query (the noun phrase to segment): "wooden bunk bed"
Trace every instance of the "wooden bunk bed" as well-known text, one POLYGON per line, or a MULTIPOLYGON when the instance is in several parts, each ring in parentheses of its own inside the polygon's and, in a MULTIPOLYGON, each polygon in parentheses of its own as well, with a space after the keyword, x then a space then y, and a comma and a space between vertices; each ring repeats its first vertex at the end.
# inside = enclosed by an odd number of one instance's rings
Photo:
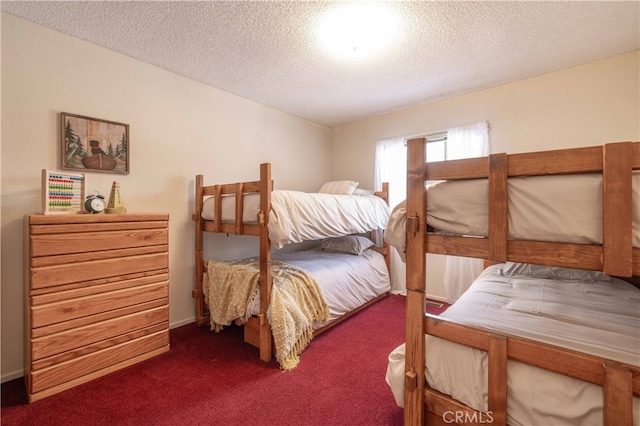
POLYGON ((409 425, 438 425, 455 423, 456 418, 446 413, 457 413, 461 423, 487 423, 502 425, 507 424, 507 362, 516 361, 601 386, 603 420, 604 425, 630 425, 638 422, 640 413, 633 413, 634 397, 640 397, 640 370, 637 366, 478 327, 470 327, 425 314, 425 296, 426 252, 487 259, 486 264, 514 262, 603 272, 613 277, 623 277, 638 288, 640 283, 640 248, 632 244, 633 226, 632 210, 640 208, 632 196, 632 180, 640 168, 640 142, 614 143, 598 146, 519 154, 495 154, 488 157, 432 163, 426 163, 426 139, 408 140, 408 165, 406 215, 406 258, 407 272, 406 351, 404 358, 404 424, 409 425), (590 173, 602 175, 601 244, 581 244, 511 238, 507 178, 590 173), (425 340, 433 336, 486 352, 488 369, 487 407, 490 417, 430 387, 425 378, 425 340), (428 224, 427 209, 430 197, 426 182, 437 180, 449 181, 460 179, 488 179, 488 235, 480 238, 435 233, 428 224))
MULTIPOLYGON (((270 163, 262 163, 260 167, 260 180, 226 184, 204 185, 204 175, 197 175, 195 181, 195 211, 192 218, 195 223, 195 252, 196 280, 193 296, 195 301, 196 324, 201 325, 209 323, 209 311, 202 282, 206 271, 206 263, 203 256, 203 244, 204 234, 208 232, 241 235, 250 235, 259 237, 259 313, 248 318, 244 323, 244 337, 246 342, 258 348, 261 360, 267 362, 271 361, 275 350, 271 327, 267 316, 273 287, 272 264, 272 243, 270 238, 269 225, 270 213, 272 209, 273 183, 270 163), (256 220, 247 219, 245 200, 252 195, 259 195, 259 209, 256 220), (233 218, 224 217, 222 205, 225 197, 235 198, 235 213, 233 218), (209 197, 214 201, 212 216, 204 219, 206 207, 205 202, 209 197)), ((314 330, 314 336, 326 330, 354 314, 387 296, 388 290, 378 295, 327 323, 323 324, 314 330)), ((369 238, 378 243, 370 248, 383 256, 382 268, 387 276, 389 267, 389 248, 381 236, 381 229, 368 230, 369 238)), ((382 199, 388 216, 388 183, 383 183, 382 190, 372 194, 382 199)), ((327 237, 336 237, 336 235, 327 235, 327 237)), ((237 324, 242 324, 238 319, 237 324)))

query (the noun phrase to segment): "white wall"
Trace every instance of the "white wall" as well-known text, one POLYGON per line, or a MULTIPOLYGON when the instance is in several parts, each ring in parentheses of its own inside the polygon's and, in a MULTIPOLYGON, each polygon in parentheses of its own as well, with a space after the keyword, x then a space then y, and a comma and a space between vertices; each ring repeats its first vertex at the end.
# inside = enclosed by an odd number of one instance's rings
MULTIPOLYGON (((341 126, 332 129, 332 143, 331 164, 333 179, 352 179, 360 181, 362 186, 371 186, 373 181, 375 144, 379 140, 392 137, 413 136, 439 131, 455 126, 485 120, 489 121, 491 151, 511 153, 603 144, 617 141, 640 140, 640 50, 630 53, 514 83, 476 92, 341 126)), ((443 256, 428 255, 427 291, 433 298, 444 299, 445 294, 442 286, 443 256)))
MULTIPOLYGON (((193 321, 194 311, 191 293, 194 286, 194 233, 191 218, 194 199, 194 175, 205 174, 205 184, 259 179, 259 162, 272 162, 275 187, 311 191, 330 178, 330 131, 326 128, 193 81, 100 47, 3 13, 2 18, 1 201, 1 287, 2 381, 20 377, 23 370, 23 216, 41 210, 41 169, 60 170, 60 111, 130 124, 130 175, 87 173, 88 190, 98 190, 108 197, 112 181, 120 182, 122 196, 128 212, 166 212, 170 214, 170 322, 172 327, 193 321)), ((241 252, 257 253, 257 239, 251 238, 233 244, 233 250, 223 253, 215 247, 215 237, 207 240, 208 256, 221 258, 241 252)))

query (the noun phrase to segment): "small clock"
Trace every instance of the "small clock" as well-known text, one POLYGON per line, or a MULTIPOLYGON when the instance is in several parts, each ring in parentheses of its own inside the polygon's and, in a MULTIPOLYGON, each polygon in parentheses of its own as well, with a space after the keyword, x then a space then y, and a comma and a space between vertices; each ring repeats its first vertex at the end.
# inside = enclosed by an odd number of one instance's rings
POLYGON ((106 203, 102 195, 93 194, 88 196, 84 204, 86 211, 93 214, 96 213, 102 213, 106 207, 106 203))

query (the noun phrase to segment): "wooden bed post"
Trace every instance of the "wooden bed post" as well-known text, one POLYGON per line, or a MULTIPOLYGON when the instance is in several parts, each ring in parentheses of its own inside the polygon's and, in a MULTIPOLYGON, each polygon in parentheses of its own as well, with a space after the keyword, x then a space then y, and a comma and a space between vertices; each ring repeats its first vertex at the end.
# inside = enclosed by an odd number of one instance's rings
POLYGON ((603 272, 610 275, 628 277, 632 276, 632 146, 630 142, 605 144, 603 148, 603 255, 603 272))
POLYGON ((203 203, 203 175, 197 175, 195 181, 195 211, 192 218, 195 222, 195 267, 196 271, 195 282, 196 289, 192 292, 195 299, 196 324, 199 326, 204 324, 207 320, 207 316, 204 311, 203 276, 204 271, 203 252, 203 221, 202 217, 203 203))
POLYGON ((270 163, 264 163, 260 165, 260 211, 258 220, 260 227, 260 312, 258 316, 259 324, 259 341, 260 357, 262 361, 267 362, 271 360, 273 355, 271 331, 267 316, 267 312, 270 302, 272 285, 271 264, 271 247, 268 232, 268 215, 271 209, 271 195, 273 187, 271 176, 271 167, 270 163))
POLYGON ((488 188, 488 196, 489 198, 488 207, 489 253, 489 259, 493 261, 501 263, 507 261, 508 235, 508 183, 507 179, 508 175, 508 162, 506 153, 494 154, 489 156, 488 188))
POLYGON ((407 149, 407 255, 406 285, 407 289, 405 378, 404 419, 404 425, 424 425, 424 401, 425 379, 424 373, 425 359, 425 331, 424 318, 425 314, 426 258, 425 254, 426 198, 426 192, 424 186, 426 171, 426 142, 424 138, 408 140, 407 149))

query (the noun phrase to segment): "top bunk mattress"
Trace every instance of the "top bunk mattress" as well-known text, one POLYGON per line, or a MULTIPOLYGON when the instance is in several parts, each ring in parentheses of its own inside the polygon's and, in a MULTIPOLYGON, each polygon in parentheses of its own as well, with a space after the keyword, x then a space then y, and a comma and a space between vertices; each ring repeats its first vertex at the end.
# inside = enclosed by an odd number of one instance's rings
MULTIPOLYGON (((598 173, 508 178, 508 218, 509 238, 515 239, 582 244, 602 244, 602 175, 598 173)), ((427 188, 427 222, 438 232, 459 235, 488 236, 488 181, 484 179, 438 181, 427 188)), ((385 240, 404 254, 406 244, 406 209, 404 201, 393 209, 385 233, 385 240)), ((640 247, 640 172, 633 172, 632 187, 633 247, 640 247)))
MULTIPOLYGON (((385 228, 390 214, 389 206, 382 198, 372 195, 343 195, 282 190, 273 190, 271 197, 272 206, 268 221, 269 237, 274 247, 281 248, 287 244, 352 234, 356 234, 385 228)), ((260 207, 260 194, 249 194, 244 197, 243 222, 248 223, 256 223, 260 207)), ((235 221, 235 196, 225 196, 222 202, 222 222, 231 222, 235 221)), ((206 220, 214 220, 215 197, 209 197, 204 202, 202 218, 206 220)))

